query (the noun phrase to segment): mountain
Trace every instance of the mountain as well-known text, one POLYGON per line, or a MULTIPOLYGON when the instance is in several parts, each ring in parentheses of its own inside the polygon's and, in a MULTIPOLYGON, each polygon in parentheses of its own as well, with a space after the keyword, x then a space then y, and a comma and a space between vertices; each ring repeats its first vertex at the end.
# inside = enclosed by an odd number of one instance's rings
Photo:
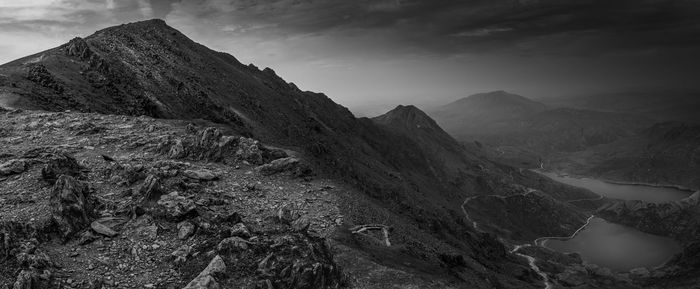
POLYGON ((0 94, 4 108, 0 112, 0 143, 6 150, 0 153, 0 228, 4 258, 0 260, 0 287, 45 288, 48 281, 92 286, 150 285, 154 287, 239 286, 270 288, 541 288, 576 279, 581 286, 630 288, 638 281, 622 275, 600 275, 584 269, 582 260, 546 250, 552 261, 531 257, 524 248, 542 234, 571 235, 589 209, 572 206, 569 201, 595 197, 590 191, 559 184, 535 173, 489 161, 480 146, 462 146, 416 107, 402 106, 376 119, 358 118, 322 94, 302 91, 279 77, 272 70, 242 64, 232 56, 203 47, 158 19, 111 27, 68 43, 0 66, 0 94), (522 220, 502 220, 504 209, 512 219, 526 217, 522 220), (541 271, 535 262, 548 263, 541 271))
POLYGON ((508 93, 504 91, 495 91, 493 92, 475 94, 445 105, 436 109, 430 113, 447 131, 458 134, 464 132, 479 133, 488 131, 490 128, 498 126, 502 122, 529 116, 539 112, 544 111, 547 107, 543 104, 516 94, 508 93))
MULTIPOLYGON (((461 204, 468 195, 497 194, 503 188, 515 186, 509 176, 515 169, 495 165, 475 155, 476 162, 462 162, 447 166, 438 161, 441 156, 423 149, 429 147, 455 155, 460 154, 459 146, 430 121, 414 111, 412 120, 428 125, 439 139, 415 138, 405 132, 397 131, 364 118, 357 119, 348 110, 321 94, 301 91, 294 85, 284 81, 268 68, 261 70, 252 65, 243 65, 231 55, 214 51, 194 42, 159 19, 107 28, 84 38, 75 38, 68 43, 0 66, 0 91, 3 106, 14 109, 60 111, 49 118, 73 117, 75 111, 105 114, 162 118, 187 119, 197 123, 213 123, 235 138, 204 130, 198 139, 178 139, 164 135, 165 140, 156 146, 172 157, 191 156, 189 145, 213 143, 222 146, 204 155, 218 156, 226 153, 227 146, 246 145, 239 152, 246 155, 253 138, 267 144, 261 149, 262 157, 232 163, 240 166, 263 165, 276 159, 278 150, 265 147, 280 147, 292 151, 312 166, 318 178, 339 180, 353 188, 336 193, 341 200, 337 208, 344 219, 334 227, 336 234, 327 237, 339 248, 335 254, 348 274, 355 276, 369 268, 386 272, 371 279, 372 286, 389 286, 396 283, 396 276, 427 286, 444 287, 433 282, 469 288, 490 288, 496 285, 505 288, 536 288, 542 283, 523 257, 508 253, 507 245, 487 234, 475 231, 465 219, 461 204), (349 232, 353 227, 378 223, 391 229, 391 246, 379 246, 349 232)), ((28 154, 31 147, 19 145, 6 164, 7 173, 18 171, 16 157, 28 154)), ((37 140, 51 124, 44 120, 25 128, 37 140)), ((521 178, 537 187, 557 186, 532 174, 523 174, 521 178)), ((569 198, 586 197, 586 192, 570 189, 555 192, 569 198)), ((152 149, 154 144, 146 139, 118 145, 124 149, 145 144, 152 149)), ((279 209, 275 203, 261 203, 259 208, 272 216, 279 209)), ((85 124, 84 128, 70 134, 101 132, 101 128, 85 124)), ((170 188, 180 190, 199 186, 180 183, 170 188)), ((171 220, 157 219, 165 228, 176 226, 171 220)), ((109 127, 121 133, 129 128, 110 123, 109 127)), ((82 146, 99 147, 99 139, 88 138, 91 143, 82 146)), ((207 264, 196 263, 189 270, 198 272, 207 264)), ((83 178, 88 182, 102 182, 92 174, 83 178)), ((137 151, 118 151, 129 156, 143 153, 137 151)), ((11 128, 2 132, 12 135, 20 128, 11 128)), ((49 146, 60 148, 57 143, 45 142, 49 146)), ((272 166, 283 166, 285 162, 277 161, 272 166)), ((257 196, 264 197, 269 189, 265 189, 257 196)), ((257 192, 257 185, 245 191, 257 192)), ((215 198, 204 202, 221 203, 215 198)), ((182 125, 175 131, 188 131, 182 125)), ((41 113, 26 118, 44 117, 41 113)), ((186 191, 188 198, 197 196, 186 191)), ((205 172, 200 178, 210 179, 205 172)), ((224 182, 236 182, 225 177, 224 182)))

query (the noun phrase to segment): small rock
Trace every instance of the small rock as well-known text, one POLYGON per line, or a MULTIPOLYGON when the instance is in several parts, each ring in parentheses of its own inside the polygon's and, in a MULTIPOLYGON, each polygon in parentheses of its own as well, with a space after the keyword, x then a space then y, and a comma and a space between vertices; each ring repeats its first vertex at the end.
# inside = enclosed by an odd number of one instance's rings
POLYGON ((245 238, 249 238, 251 235, 249 231, 246 226, 242 223, 236 223, 231 229, 231 236, 241 237, 245 238))
POLYGON ((173 252, 170 254, 175 257, 175 258, 174 262, 177 263, 175 264, 185 262, 191 251, 191 247, 186 245, 183 245, 177 249, 173 252))
POLYGON ((80 245, 85 245, 90 243, 97 239, 97 235, 96 237, 90 230, 86 230, 88 231, 83 232, 80 237, 79 242, 80 245))
POLYGON ((218 179, 218 175, 211 171, 206 169, 200 169, 198 170, 187 170, 183 173, 186 177, 197 180, 205 181, 209 181, 218 179))
POLYGON ((292 229, 295 231, 299 232, 303 232, 307 231, 311 224, 309 218, 305 217, 301 217, 291 222, 292 229))
POLYGON ((299 159, 292 157, 288 157, 286 158, 276 159, 269 163, 258 167, 256 169, 260 174, 265 175, 271 175, 294 169, 295 167, 299 165, 299 159))
POLYGON ((196 207, 195 203, 191 200, 183 196, 180 196, 178 192, 173 192, 163 196, 159 199, 158 203, 165 211, 166 216, 172 219, 176 220, 180 220, 189 216, 196 215, 196 207))
POLYGON ((111 237, 118 235, 118 233, 107 226, 97 221, 93 221, 90 226, 96 233, 106 236, 111 237))
POLYGON ((178 223, 177 227, 178 229, 178 238, 181 240, 187 239, 189 237, 193 234, 195 229, 195 225, 187 221, 183 221, 183 222, 178 223))
POLYGON ((290 204, 286 204, 279 209, 278 214, 278 218, 282 221, 290 223, 297 219, 301 216, 301 214, 297 206, 292 203, 288 203, 290 204))
POLYGON ((248 248, 247 242, 243 239, 239 237, 228 237, 230 238, 226 238, 220 242, 217 246, 217 251, 222 252, 227 252, 236 251, 247 250, 248 248))

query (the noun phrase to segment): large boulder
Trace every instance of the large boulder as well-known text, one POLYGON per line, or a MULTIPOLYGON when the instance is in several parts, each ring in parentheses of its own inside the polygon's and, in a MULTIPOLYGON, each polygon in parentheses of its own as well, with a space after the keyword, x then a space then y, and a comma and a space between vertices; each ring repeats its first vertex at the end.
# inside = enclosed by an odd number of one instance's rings
POLYGON ((64 238, 68 237, 88 226, 94 213, 95 201, 91 195, 91 190, 88 185, 69 176, 65 175, 61 175, 54 185, 50 200, 52 209, 52 219, 64 238))

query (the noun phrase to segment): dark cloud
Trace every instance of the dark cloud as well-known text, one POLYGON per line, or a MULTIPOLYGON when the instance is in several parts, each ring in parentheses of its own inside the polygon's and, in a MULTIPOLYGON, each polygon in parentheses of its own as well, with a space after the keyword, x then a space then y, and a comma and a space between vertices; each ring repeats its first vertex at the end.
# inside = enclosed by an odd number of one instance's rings
POLYGON ((452 53, 501 50, 514 51, 525 53, 576 53, 630 50, 636 51, 681 46, 696 46, 700 43, 699 1, 651 0, 593 0, 493 1, 407 0, 370 1, 366 0, 351 1, 339 0, 279 0, 262 2, 256 1, 189 1, 181 6, 196 16, 223 22, 235 22, 241 26, 240 33, 253 31, 244 27, 264 27, 254 32, 275 35, 314 34, 327 34, 331 37, 346 35, 366 35, 374 33, 384 33, 394 38, 399 46, 439 53, 452 53), (577 43, 573 48, 568 43, 577 43))
POLYGON ((86 36, 102 28, 127 22, 159 18, 206 46, 233 54, 242 61, 272 67, 286 79, 307 89, 326 92, 342 102, 362 103, 379 100, 394 104, 406 99, 421 100, 427 95, 445 99, 486 90, 505 89, 532 95, 550 95, 641 86, 680 87, 700 88, 695 76, 700 74, 700 1, 694 0, 264 0, 28 0, 0 3, 0 39, 5 40, 0 51, 0 63, 64 43, 75 36, 86 36))

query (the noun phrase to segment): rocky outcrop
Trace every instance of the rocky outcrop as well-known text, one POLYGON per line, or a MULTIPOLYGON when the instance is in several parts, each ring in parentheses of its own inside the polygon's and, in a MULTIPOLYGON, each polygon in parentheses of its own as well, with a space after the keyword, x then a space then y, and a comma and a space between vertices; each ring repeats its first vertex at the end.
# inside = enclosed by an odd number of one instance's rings
POLYGON ((57 80, 54 77, 44 65, 40 64, 34 64, 29 67, 27 71, 26 78, 31 81, 36 83, 44 87, 53 90, 57 94, 61 94, 64 92, 64 88, 62 84, 57 80))
POLYGON ((68 56, 73 56, 83 60, 88 59, 93 56, 93 52, 90 49, 87 43, 84 39, 79 37, 76 37, 69 41, 69 42, 65 47, 65 54, 68 56))
POLYGON ((256 140, 244 137, 226 136, 218 129, 210 127, 200 131, 193 130, 191 135, 180 138, 172 138, 165 140, 158 145, 157 150, 161 153, 173 159, 182 159, 205 160, 233 164, 239 161, 245 161, 252 164, 260 165, 275 159, 286 157, 288 156, 283 150, 267 147, 262 145, 256 140))
POLYGON ((88 226, 94 213, 95 201, 91 195, 91 190, 88 185, 69 176, 65 175, 61 175, 56 182, 53 188, 50 201, 52 205, 52 210, 51 214, 52 218, 63 238, 69 237, 88 226))

